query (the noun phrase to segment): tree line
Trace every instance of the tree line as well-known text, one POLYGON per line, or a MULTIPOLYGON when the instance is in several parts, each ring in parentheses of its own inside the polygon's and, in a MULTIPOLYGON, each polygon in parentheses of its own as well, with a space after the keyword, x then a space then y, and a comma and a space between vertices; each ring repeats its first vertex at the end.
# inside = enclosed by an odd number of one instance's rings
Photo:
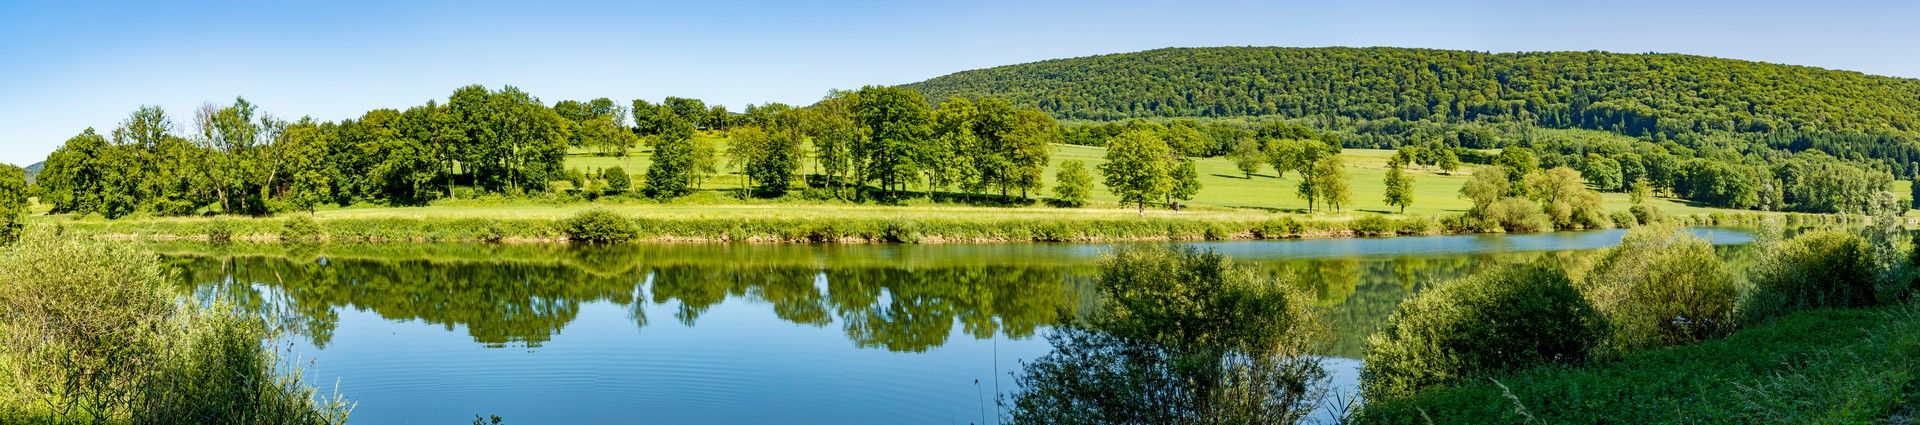
POLYGON ((1049 157, 1048 144, 1060 141, 1061 129, 1050 115, 995 99, 952 99, 934 106, 913 89, 877 86, 834 92, 814 106, 798 107, 775 103, 749 106, 740 114, 690 98, 669 97, 658 103, 642 99, 623 105, 606 98, 548 104, 512 86, 495 90, 476 85, 456 89, 444 103, 437 100, 403 110, 379 109, 343 121, 285 120, 266 113, 245 98, 195 109, 191 122, 178 123, 160 107, 140 107, 107 134, 90 128, 71 138, 49 156, 35 182, 34 193, 55 212, 94 213, 113 218, 140 212, 163 216, 222 214, 265 215, 285 211, 311 211, 321 205, 368 203, 415 207, 439 199, 492 194, 513 196, 552 191, 554 181, 573 181, 577 191, 593 180, 603 189, 624 191, 633 183, 623 169, 586 176, 564 166, 570 149, 625 158, 643 144, 653 157, 639 188, 647 197, 670 198, 689 194, 724 161, 741 169, 755 196, 782 196, 798 180, 825 188, 835 197, 864 200, 871 196, 901 196, 912 183, 935 189, 1026 198, 1039 188, 1049 157), (732 142, 723 153, 710 137, 695 137, 698 131, 725 131, 732 142), (803 179, 801 166, 812 157, 812 175, 803 179))

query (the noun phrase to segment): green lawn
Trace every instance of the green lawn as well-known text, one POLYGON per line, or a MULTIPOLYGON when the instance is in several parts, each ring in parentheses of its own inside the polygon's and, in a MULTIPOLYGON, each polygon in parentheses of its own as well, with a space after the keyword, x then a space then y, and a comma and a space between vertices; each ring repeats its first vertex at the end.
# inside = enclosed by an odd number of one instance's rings
MULTIPOLYGON (((1248 212, 1305 212, 1308 204, 1295 194, 1300 177, 1293 173, 1276 179, 1270 166, 1248 179, 1227 158, 1205 158, 1198 162, 1202 188, 1196 199, 1186 203, 1203 210, 1234 210, 1248 212)), ((1398 209, 1387 206, 1383 200, 1385 171, 1393 150, 1345 149, 1345 156, 1353 203, 1346 212, 1398 213, 1398 209)), ((1409 169, 1414 178, 1414 204, 1405 210, 1407 214, 1433 216, 1458 214, 1470 207, 1470 203, 1458 195, 1458 190, 1471 174, 1470 168, 1444 175, 1435 167, 1409 169)), ((584 150, 575 150, 567 159, 567 167, 587 171, 619 166, 635 176, 635 184, 639 185, 650 161, 649 152, 639 148, 628 158, 604 156, 584 150)), ((1081 160, 1091 167, 1104 163, 1104 148, 1074 145, 1056 144, 1044 183, 1046 187, 1039 196, 1050 196, 1058 164, 1068 160, 1081 160)), ((1694 206, 1678 199, 1656 199, 1652 203, 1669 213, 1686 215, 1738 211, 1694 206)), ((742 183, 737 168, 721 164, 720 175, 710 177, 703 183, 703 189, 735 189, 742 183)), ((1097 175, 1092 207, 1099 209, 1119 208, 1117 197, 1108 192, 1097 175)), ((1625 210, 1629 204, 1629 196, 1623 193, 1604 193, 1609 210, 1625 210)), ((700 137, 713 141, 725 152, 726 138, 704 132, 700 137)), ((809 160, 803 164, 803 172, 812 172, 814 164, 809 160)), ((722 205, 705 205, 708 210, 729 208, 722 205)), ((1905 186, 1895 188, 1904 194, 1905 186)), ((991 208, 1003 212, 1008 208, 991 208)))

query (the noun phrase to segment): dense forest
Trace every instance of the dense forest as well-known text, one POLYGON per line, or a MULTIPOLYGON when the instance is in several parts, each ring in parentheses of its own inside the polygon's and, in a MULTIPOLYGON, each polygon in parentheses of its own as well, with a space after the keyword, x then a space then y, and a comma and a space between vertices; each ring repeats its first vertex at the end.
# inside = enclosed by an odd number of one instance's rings
MULTIPOLYGON (((1920 174, 1920 81, 1851 72, 1674 54, 1625 54, 1598 52, 1491 53, 1397 48, 1277 48, 1227 47, 1168 49, 1046 61, 956 73, 911 85, 936 100, 951 96, 993 96, 1054 113, 1063 119, 1093 122, 1069 126, 1068 142, 1098 143, 1116 120, 1141 118, 1180 123, 1209 132, 1216 122, 1292 122, 1328 132, 1346 147, 1390 148, 1442 146, 1460 150, 1462 160, 1490 160, 1468 149, 1533 148, 1542 167, 1566 166, 1603 177, 1596 185, 1603 190, 1629 190, 1641 176, 1657 191, 1716 206, 1748 209, 1862 212, 1865 197, 1894 177, 1920 174), (1815 194, 1804 186, 1824 180, 1861 188, 1846 194, 1815 194), (1843 203, 1809 200, 1829 196, 1850 198, 1843 203), (1807 171, 1833 178, 1808 179, 1807 171), (1594 133, 1540 130, 1583 129, 1594 133)), ((1215 154, 1227 153, 1225 143, 1216 145, 1215 154)))

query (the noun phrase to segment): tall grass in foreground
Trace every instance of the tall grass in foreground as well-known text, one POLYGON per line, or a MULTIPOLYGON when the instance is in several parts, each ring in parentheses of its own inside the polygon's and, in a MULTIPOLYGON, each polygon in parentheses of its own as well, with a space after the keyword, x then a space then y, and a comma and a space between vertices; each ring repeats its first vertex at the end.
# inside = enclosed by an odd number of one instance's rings
POLYGON ((240 423, 253 424, 344 424, 351 407, 341 398, 316 399, 317 391, 300 381, 299 370, 285 368, 279 357, 264 344, 271 336, 261 321, 236 315, 229 309, 195 306, 168 290, 157 256, 132 247, 84 241, 38 232, 0 251, 0 362, 0 391, 0 423, 49 424, 78 423, 182 424, 240 423))

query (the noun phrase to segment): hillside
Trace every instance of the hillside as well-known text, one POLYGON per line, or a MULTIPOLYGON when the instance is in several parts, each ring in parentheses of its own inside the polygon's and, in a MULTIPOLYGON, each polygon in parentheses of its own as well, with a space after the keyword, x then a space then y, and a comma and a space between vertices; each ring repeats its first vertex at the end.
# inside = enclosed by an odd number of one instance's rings
POLYGON ((960 72, 909 85, 938 100, 956 96, 995 96, 1046 110, 1064 119, 1108 120, 1143 117, 1240 117, 1244 116, 1337 117, 1352 121, 1489 122, 1527 122, 1546 127, 1598 129, 1634 136, 1679 136, 1716 132, 1757 133, 1837 133, 1882 135, 1908 142, 1920 137, 1920 80, 1877 76, 1854 72, 1675 54, 1627 54, 1596 52, 1498 53, 1398 48, 1312 48, 1222 47, 1218 48, 1176 48, 1045 61, 960 72))
POLYGON ((29 165, 24 168, 26 177, 26 181, 30 184, 34 182, 38 174, 44 167, 45 163, 44 162, 39 162, 29 165))

